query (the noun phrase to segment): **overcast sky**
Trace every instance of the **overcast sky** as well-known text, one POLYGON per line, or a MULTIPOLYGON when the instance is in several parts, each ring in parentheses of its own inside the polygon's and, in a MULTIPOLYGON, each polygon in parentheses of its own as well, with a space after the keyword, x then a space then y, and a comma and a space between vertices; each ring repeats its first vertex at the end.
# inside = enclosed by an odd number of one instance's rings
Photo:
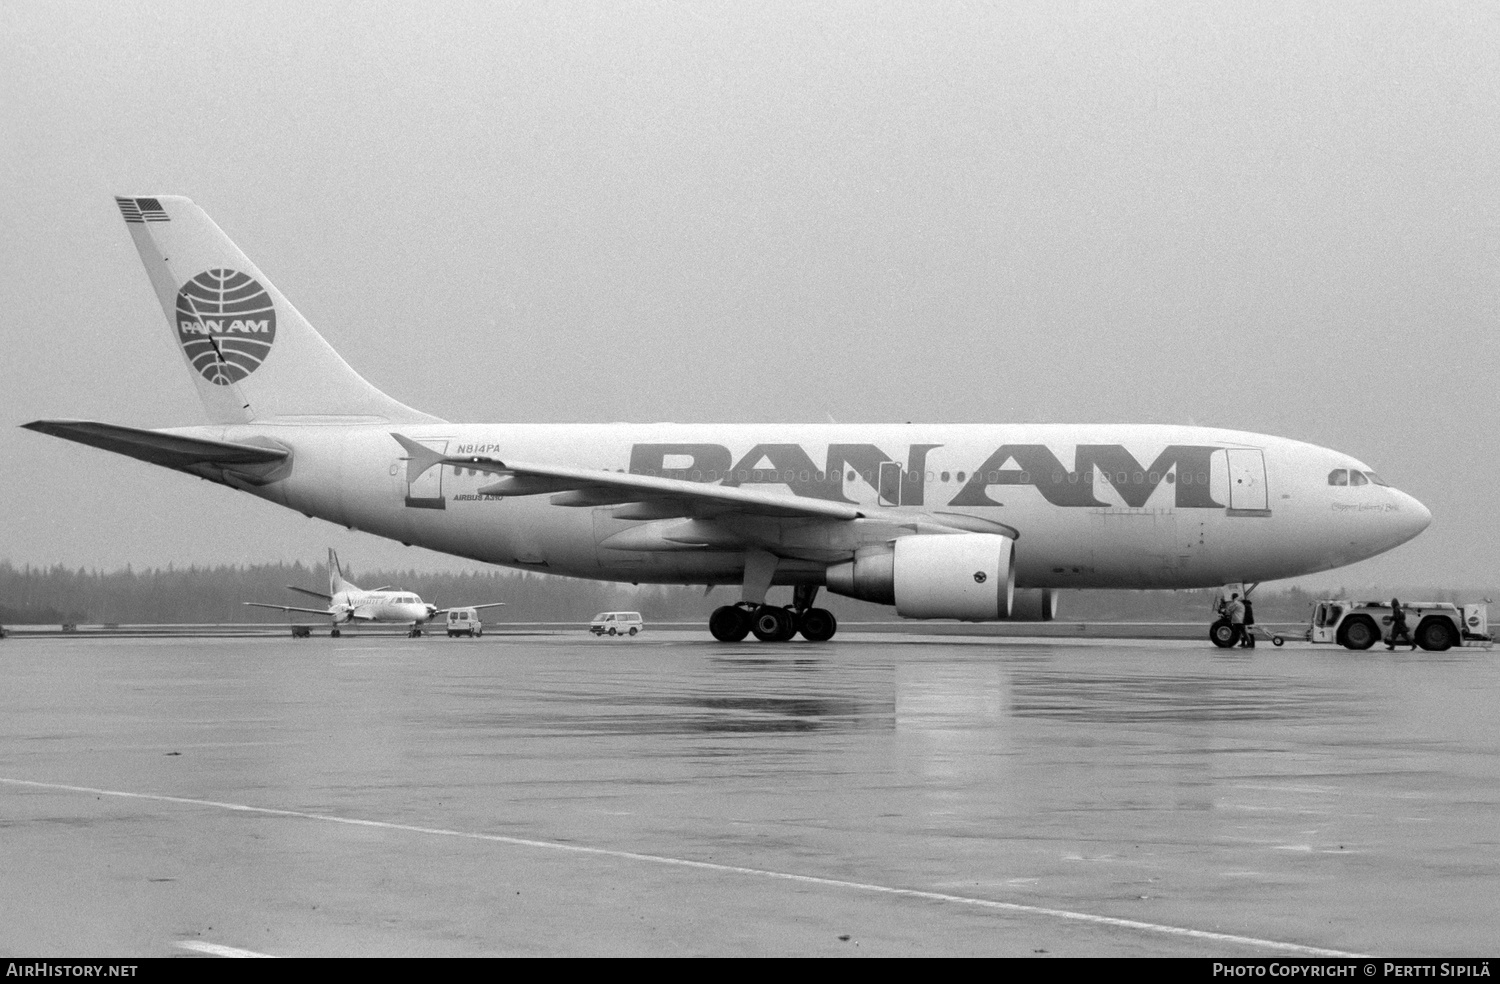
POLYGON ((225 4, 24 2, 0 4, 0 271, 0 560, 100 568, 319 559, 332 544, 361 568, 473 566, 344 530, 170 471, 18 429, 36 417, 80 417, 150 427, 204 422, 194 390, 111 196, 170 192, 195 198, 359 371, 397 399, 455 421, 740 421, 1174 422, 1222 425, 1313 441, 1357 456, 1432 508, 1433 526, 1414 543, 1315 583, 1497 586, 1495 382, 1500 346, 1500 4, 1476 3, 661 3, 225 4))

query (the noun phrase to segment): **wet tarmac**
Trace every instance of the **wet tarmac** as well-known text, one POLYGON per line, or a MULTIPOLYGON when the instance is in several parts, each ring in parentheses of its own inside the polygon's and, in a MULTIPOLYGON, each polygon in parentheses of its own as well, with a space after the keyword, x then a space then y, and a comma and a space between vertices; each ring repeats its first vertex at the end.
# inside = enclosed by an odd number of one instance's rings
POLYGON ((630 641, 544 634, 463 639, 5 639, 0 652, 0 951, 11 956, 146 956, 245 951, 275 955, 934 955, 1493 956, 1500 922, 1500 652, 1360 653, 1303 644, 1219 652, 1205 642, 993 639, 843 634, 833 644, 713 644, 702 633, 648 633, 630 641))

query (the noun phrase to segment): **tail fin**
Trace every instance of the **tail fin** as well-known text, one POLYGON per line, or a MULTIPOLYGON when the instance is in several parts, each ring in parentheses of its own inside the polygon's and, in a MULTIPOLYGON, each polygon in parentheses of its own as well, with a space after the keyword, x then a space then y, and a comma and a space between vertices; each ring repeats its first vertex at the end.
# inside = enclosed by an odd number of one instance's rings
POLYGON ((345 580, 336 552, 330 547, 328 554, 329 582, 329 595, 334 596, 349 590, 361 590, 351 582, 345 580))
POLYGON ((440 421, 389 398, 354 371, 202 210, 186 197, 159 196, 116 199, 212 423, 282 422, 413 423, 440 421))

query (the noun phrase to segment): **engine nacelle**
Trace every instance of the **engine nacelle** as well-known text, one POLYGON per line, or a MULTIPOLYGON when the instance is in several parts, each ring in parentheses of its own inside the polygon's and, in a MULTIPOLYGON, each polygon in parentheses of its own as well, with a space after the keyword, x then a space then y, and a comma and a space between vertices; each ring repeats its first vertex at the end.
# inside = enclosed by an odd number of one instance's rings
POLYGON ((1005 536, 983 533, 911 535, 896 539, 893 543, 859 549, 853 561, 829 567, 826 574, 827 589, 832 593, 885 604, 894 604, 899 615, 910 618, 946 618, 970 621, 1000 620, 1010 617, 1014 595, 1013 541, 1005 536))

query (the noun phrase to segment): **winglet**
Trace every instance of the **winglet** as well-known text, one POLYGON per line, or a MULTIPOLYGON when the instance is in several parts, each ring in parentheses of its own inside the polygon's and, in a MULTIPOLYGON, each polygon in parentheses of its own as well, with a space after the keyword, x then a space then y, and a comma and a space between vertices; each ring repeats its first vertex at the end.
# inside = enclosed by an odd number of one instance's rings
POLYGON ((398 433, 392 432, 391 435, 407 453, 407 482, 412 483, 433 466, 440 464, 444 459, 443 455, 398 433))

